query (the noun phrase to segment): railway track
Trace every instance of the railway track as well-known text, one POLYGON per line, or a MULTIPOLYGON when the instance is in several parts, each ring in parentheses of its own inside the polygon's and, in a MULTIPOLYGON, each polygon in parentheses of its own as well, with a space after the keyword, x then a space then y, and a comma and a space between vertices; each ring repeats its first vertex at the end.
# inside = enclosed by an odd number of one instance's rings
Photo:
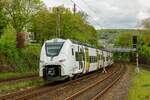
POLYGON ((30 75, 19 77, 17 77, 5 79, 0 79, 0 84, 3 83, 11 82, 16 81, 23 80, 27 80, 33 78, 37 78, 38 76, 38 74, 32 74, 34 75, 30 75))
POLYGON ((35 87, 28 89, 15 92, 0 96, 0 100, 12 100, 12 99, 16 100, 20 100, 24 99, 33 98, 41 94, 43 94, 51 90, 54 90, 59 88, 62 87, 66 86, 72 83, 80 81, 82 79, 92 79, 96 77, 97 77, 97 73, 91 73, 91 74, 84 76, 78 79, 67 82, 61 84, 55 83, 45 84, 41 86, 37 87, 35 87))
POLYGON ((66 100, 98 100, 99 97, 103 95, 103 94, 107 92, 107 90, 108 90, 120 79, 123 74, 125 70, 123 69, 126 67, 122 66, 119 71, 114 72, 108 75, 102 79, 97 81, 97 82, 94 83, 83 89, 79 91, 74 94, 73 94, 65 99, 66 100))
MULTIPOLYGON (((45 84, 39 87, 35 87, 28 89, 15 92, 1 96, 0 95, 0 100, 34 100, 36 97, 36 100, 39 99, 43 99, 44 96, 47 95, 49 99, 49 96, 53 96, 54 95, 49 95, 49 93, 55 94, 55 92, 59 92, 59 89, 61 89, 65 91, 66 89, 71 87, 72 86, 80 85, 81 80, 82 81, 86 81, 84 82, 92 81, 93 79, 93 82, 97 80, 96 79, 100 80, 97 78, 100 76, 100 72, 99 74, 95 72, 96 73, 92 73, 79 78, 75 80, 67 81, 69 82, 55 83, 45 84)), ((109 75, 105 74, 104 76, 111 76, 112 74, 110 73, 107 74, 109 75)), ((112 67, 108 69, 110 70, 110 71, 115 68, 112 67)), ((67 96, 64 96, 64 100, 66 98, 67 100, 67 97, 70 98, 67 96)), ((114 72, 115 72, 114 70, 113 74, 114 72)), ((44 100, 46 100, 45 98, 44 100)))

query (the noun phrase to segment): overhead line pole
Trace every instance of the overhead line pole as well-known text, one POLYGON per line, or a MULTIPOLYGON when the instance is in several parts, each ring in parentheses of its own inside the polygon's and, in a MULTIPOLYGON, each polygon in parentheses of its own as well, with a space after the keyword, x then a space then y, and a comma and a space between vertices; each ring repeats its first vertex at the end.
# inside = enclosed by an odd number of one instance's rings
POLYGON ((76 10, 76 4, 74 2, 74 5, 73 10, 75 16, 76 10))
POLYGON ((60 37, 60 30, 61 32, 60 25, 60 9, 58 8, 56 8, 57 13, 56 18, 56 37, 60 37))

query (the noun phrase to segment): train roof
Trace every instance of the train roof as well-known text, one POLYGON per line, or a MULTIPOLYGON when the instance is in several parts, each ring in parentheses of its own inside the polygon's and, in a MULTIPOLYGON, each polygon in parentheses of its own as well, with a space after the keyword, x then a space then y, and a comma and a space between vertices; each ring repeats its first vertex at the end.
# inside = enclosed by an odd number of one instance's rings
POLYGON ((49 42, 64 42, 68 40, 70 40, 72 43, 85 46, 88 47, 97 49, 108 52, 111 52, 109 51, 104 48, 97 48, 96 46, 85 43, 71 39, 63 39, 59 38, 55 38, 50 40, 45 41, 46 43, 49 42))
POLYGON ((69 39, 72 43, 81 45, 93 48, 98 48, 96 46, 85 43, 78 41, 69 39))

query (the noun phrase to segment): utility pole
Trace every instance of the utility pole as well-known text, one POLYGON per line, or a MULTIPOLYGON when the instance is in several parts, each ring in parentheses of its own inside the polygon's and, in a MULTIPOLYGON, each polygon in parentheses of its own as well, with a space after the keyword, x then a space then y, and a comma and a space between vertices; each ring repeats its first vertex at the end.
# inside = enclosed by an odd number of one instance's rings
POLYGON ((73 10, 75 16, 76 10, 76 4, 74 2, 74 5, 73 10))
POLYGON ((56 9, 56 37, 60 37, 60 30, 61 32, 60 25, 60 8, 58 6, 56 9))

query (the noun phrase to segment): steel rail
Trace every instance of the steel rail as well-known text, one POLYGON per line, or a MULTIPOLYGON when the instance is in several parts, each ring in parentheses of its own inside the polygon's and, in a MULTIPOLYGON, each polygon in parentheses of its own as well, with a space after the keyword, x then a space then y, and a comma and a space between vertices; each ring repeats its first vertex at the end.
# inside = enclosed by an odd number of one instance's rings
MULTIPOLYGON (((80 91, 79 91, 72 95, 66 98, 65 100, 73 100, 79 97, 80 96, 81 96, 88 91, 90 91, 91 88, 92 90, 92 88, 97 86, 99 84, 108 79, 113 75, 115 75, 115 73, 118 73, 117 71, 115 72, 113 72, 108 75, 102 79, 100 80, 99 80, 91 85, 85 88, 80 91)), ((119 73, 121 70, 121 67, 120 69, 119 73)))

